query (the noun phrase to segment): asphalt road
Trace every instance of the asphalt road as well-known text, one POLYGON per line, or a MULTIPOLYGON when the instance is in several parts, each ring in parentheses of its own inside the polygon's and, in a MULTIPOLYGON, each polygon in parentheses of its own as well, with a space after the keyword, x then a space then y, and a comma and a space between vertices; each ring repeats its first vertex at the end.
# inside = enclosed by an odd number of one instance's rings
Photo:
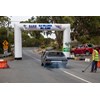
POLYGON ((79 61, 73 60, 69 60, 67 66, 68 67, 66 67, 59 65, 53 65, 53 67, 48 66, 50 67, 45 68, 41 66, 40 55, 35 52, 33 52, 34 48, 23 48, 23 58, 22 60, 18 60, 10 61, 8 63, 10 67, 9 69, 0 69, 0 83, 99 83, 100 81, 100 76, 99 78, 100 73, 100 69, 98 69, 97 73, 90 73, 90 66, 87 70, 87 71, 83 73, 82 70, 86 68, 89 64, 90 62, 79 61))

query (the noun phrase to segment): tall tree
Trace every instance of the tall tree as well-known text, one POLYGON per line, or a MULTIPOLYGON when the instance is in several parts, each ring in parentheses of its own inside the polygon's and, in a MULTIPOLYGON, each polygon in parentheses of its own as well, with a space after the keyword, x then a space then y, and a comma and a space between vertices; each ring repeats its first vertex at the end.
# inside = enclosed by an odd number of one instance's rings
POLYGON ((100 16, 75 16, 75 23, 73 24, 74 34, 75 32, 76 36, 89 35, 89 36, 100 35, 99 32, 100 34, 100 16))
MULTIPOLYGON (((63 23, 61 24, 66 23, 67 24, 68 23, 73 24, 74 22, 74 17, 70 16, 51 16, 51 22, 54 23, 63 23)), ((61 31, 55 31, 56 39, 58 44, 58 48, 61 48, 61 46, 63 43, 62 44, 63 36, 63 35, 61 31)))
POLYGON ((100 37, 100 16, 75 16, 74 19, 74 23, 72 27, 73 31, 71 34, 72 38, 73 39, 74 39, 82 43, 88 43, 99 44, 100 42, 97 41, 98 39, 97 40, 95 39, 100 37))

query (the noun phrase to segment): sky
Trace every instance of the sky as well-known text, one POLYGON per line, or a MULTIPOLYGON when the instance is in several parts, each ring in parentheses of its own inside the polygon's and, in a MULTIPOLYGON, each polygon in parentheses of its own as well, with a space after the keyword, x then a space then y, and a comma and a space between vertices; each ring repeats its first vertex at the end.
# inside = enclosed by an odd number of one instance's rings
POLYGON ((26 20, 32 17, 33 16, 10 16, 11 20, 13 21, 17 21, 26 20))
POLYGON ((14 23, 19 23, 21 21, 25 21, 31 18, 33 16, 8 16, 11 20, 11 25, 14 26, 14 23))

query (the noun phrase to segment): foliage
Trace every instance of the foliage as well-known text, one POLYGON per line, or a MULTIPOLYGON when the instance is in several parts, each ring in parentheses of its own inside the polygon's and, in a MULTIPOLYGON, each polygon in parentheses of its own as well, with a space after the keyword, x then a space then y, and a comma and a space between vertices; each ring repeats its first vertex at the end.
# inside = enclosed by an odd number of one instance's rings
POLYGON ((49 44, 50 44, 50 43, 52 39, 46 39, 40 34, 38 34, 38 36, 36 31, 32 32, 26 32, 28 31, 25 32, 23 31, 22 35, 23 39, 22 37, 22 42, 24 47, 33 47, 46 46, 49 44), (27 34, 30 33, 31 37, 27 34))
MULTIPOLYGON (((8 36, 7 35, 10 22, 10 18, 6 16, 0 16, 0 53, 3 53, 3 45, 2 44, 4 40, 7 40, 8 42, 8 36)), ((10 44, 7 46, 9 46, 8 51, 10 51, 10 44)))
POLYGON ((14 43, 14 33, 12 32, 8 34, 10 35, 8 37, 9 43, 13 45, 14 43))
POLYGON ((1 27, 0 30, 0 53, 3 53, 3 44, 2 44, 4 40, 8 40, 7 37, 7 31, 5 27, 1 27))
POLYGON ((0 27, 5 27, 10 26, 8 25, 12 22, 10 22, 10 18, 6 16, 0 16, 0 27))
POLYGON ((79 39, 80 36, 89 35, 90 38, 91 36, 91 38, 97 35, 100 36, 99 32, 100 34, 100 17, 98 16, 75 16, 75 21, 73 25, 73 34, 74 32, 73 36, 75 36, 75 38, 79 39))

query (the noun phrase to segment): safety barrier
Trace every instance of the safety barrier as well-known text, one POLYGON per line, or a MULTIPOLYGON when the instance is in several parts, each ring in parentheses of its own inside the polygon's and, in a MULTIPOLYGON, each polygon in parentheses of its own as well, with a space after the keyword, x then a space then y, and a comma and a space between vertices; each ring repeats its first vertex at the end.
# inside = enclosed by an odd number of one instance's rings
POLYGON ((7 60, 1 59, 0 62, 0 69, 10 68, 9 67, 7 63, 7 60))
POLYGON ((78 60, 88 62, 92 61, 91 60, 90 58, 80 57, 68 57, 68 60, 78 60))
POLYGON ((99 69, 100 67, 100 61, 98 61, 97 66, 99 69))

